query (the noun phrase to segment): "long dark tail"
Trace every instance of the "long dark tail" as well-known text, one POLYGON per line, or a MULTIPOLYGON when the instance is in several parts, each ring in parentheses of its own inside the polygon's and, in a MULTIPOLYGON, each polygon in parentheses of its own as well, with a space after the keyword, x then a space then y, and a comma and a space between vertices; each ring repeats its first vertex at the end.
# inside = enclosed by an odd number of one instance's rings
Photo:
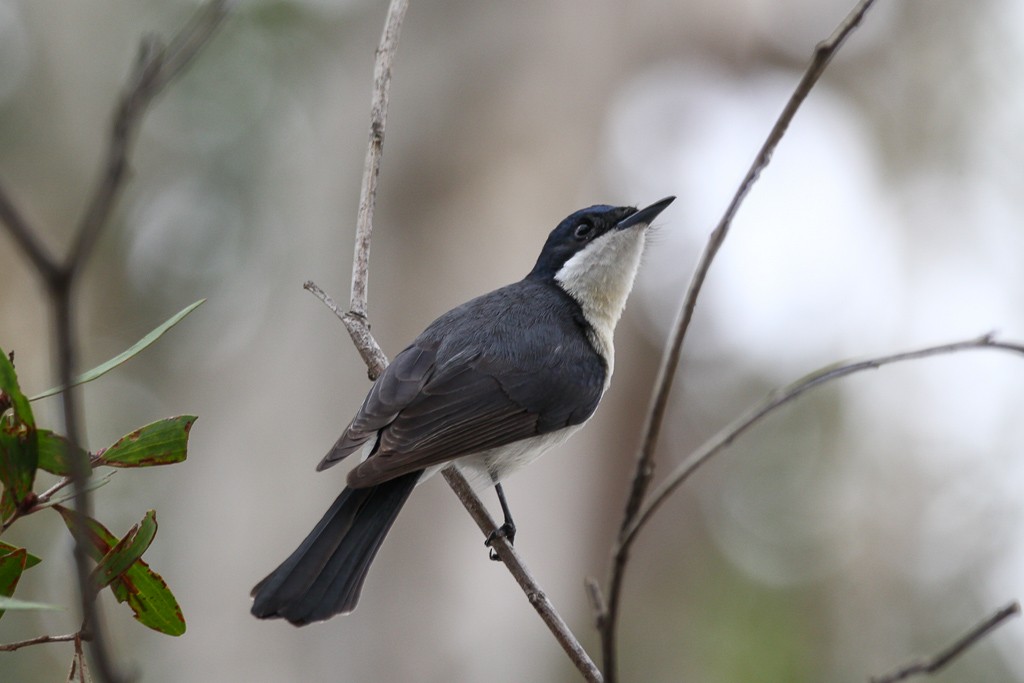
POLYGON ((252 589, 251 596, 255 598, 251 611, 258 618, 283 618, 298 626, 330 618, 335 614, 351 612, 355 608, 370 565, 402 506, 416 484, 422 472, 413 472, 379 485, 359 489, 345 488, 318 524, 286 561, 252 589))

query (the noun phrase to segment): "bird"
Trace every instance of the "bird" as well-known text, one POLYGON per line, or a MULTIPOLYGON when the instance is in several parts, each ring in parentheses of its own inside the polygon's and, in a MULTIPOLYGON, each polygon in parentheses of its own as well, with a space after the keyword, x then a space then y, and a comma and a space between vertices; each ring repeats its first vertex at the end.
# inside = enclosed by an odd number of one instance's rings
POLYGON ((354 610, 371 564, 404 503, 417 485, 453 461, 477 491, 495 486, 505 522, 486 539, 489 546, 498 535, 514 541, 516 529, 500 481, 577 431, 594 413, 611 380, 614 366, 613 334, 639 268, 650 224, 676 198, 671 196, 645 207, 597 205, 576 211, 560 222, 550 233, 532 270, 521 280, 468 301, 435 319, 376 379, 353 419, 316 469, 322 471, 358 452, 361 462, 347 473, 347 485, 312 531, 281 565, 253 588, 251 613, 259 619, 282 618, 299 627, 354 610))

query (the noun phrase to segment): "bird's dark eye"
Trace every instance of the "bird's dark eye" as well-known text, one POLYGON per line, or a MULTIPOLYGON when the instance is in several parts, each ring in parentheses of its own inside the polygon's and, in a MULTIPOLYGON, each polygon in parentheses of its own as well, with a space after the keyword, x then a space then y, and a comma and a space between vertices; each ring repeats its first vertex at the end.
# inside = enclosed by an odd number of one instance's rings
POLYGON ((589 239, 593 235, 594 229, 593 225, 588 222, 582 222, 574 229, 574 236, 581 241, 589 239))

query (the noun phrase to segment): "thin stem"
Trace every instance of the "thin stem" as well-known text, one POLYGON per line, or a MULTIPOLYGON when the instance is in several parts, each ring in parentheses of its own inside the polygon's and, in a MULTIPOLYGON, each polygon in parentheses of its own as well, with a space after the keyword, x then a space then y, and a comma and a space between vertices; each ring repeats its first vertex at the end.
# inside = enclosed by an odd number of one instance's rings
POLYGON ((811 62, 773 127, 715 229, 711 234, 689 285, 662 360, 643 431, 630 492, 625 507, 619 533, 620 537, 610 563, 608 585, 607 610, 597 616, 597 626, 601 635, 604 672, 610 682, 617 680, 615 649, 615 640, 624 574, 628 559, 629 543, 622 543, 622 535, 633 525, 653 476, 654 468, 653 459, 681 354, 682 344, 693 316, 698 297, 712 262, 725 240, 734 218, 747 195, 768 163, 796 113, 837 51, 861 22, 875 0, 861 0, 840 24, 829 38, 817 45, 811 62))
POLYGON ((44 635, 29 639, 5 644, 0 644, 0 651, 11 652, 26 647, 43 644, 75 641, 81 638, 81 632, 59 635, 44 635))
MULTIPOLYGON (((490 546, 520 586, 537 612, 567 655, 587 682, 600 683, 604 680, 600 671, 559 614, 507 538, 498 535, 493 537, 490 546)), ((489 536, 498 526, 462 474, 453 466, 449 465, 442 470, 442 474, 485 536, 489 536)))
MULTIPOLYGON (((227 8, 227 0, 209 0, 192 18, 164 50, 155 38, 143 39, 138 58, 117 105, 105 156, 96 186, 78 224, 73 242, 63 265, 50 256, 31 227, 0 187, 0 218, 46 282, 52 306, 59 384, 70 388, 62 394, 65 433, 72 450, 80 443, 79 411, 76 392, 70 383, 75 374, 77 351, 74 308, 77 280, 103 229, 108 223, 126 182, 130 155, 137 132, 148 106, 164 87, 188 65, 224 18, 227 8)), ((113 683, 124 679, 115 670, 104 639, 104 631, 99 621, 89 580, 90 570, 88 556, 82 541, 76 541, 74 549, 84 623, 91 632, 91 651, 99 679, 113 683)), ((87 482, 91 473, 83 460, 71 457, 72 472, 69 478, 74 490, 74 525, 82 525, 91 512, 91 499, 87 482)), ((68 482, 63 480, 44 495, 51 495, 68 482)), ((80 640, 76 640, 76 652, 81 650, 80 640)), ((86 534, 75 534, 76 539, 84 538, 86 534)), ((83 661, 80 675, 85 676, 83 661)))
MULTIPOLYGON (((648 499, 638 512, 634 521, 623 533, 620 543, 627 548, 634 542, 639 532, 671 494, 691 477, 697 469, 730 444, 740 435, 782 406, 794 400, 809 390, 835 380, 863 371, 877 369, 890 364, 971 350, 992 349, 1024 355, 1024 344, 997 341, 990 334, 974 339, 933 346, 859 361, 833 364, 820 369, 770 394, 761 402, 755 405, 695 451, 674 469, 651 493, 648 499)), ((617 553, 623 550, 617 547, 617 553)))
POLYGON ((1009 619, 1019 615, 1021 611, 1020 605, 1016 601, 999 610, 969 631, 948 647, 932 657, 919 660, 904 666, 891 673, 878 677, 873 677, 870 683, 895 683, 909 678, 916 675, 929 675, 939 671, 1009 619))
POLYGON ((44 280, 49 281, 55 278, 59 267, 56 261, 49 253, 27 221, 18 210, 4 188, 0 184, 0 220, 8 229, 15 241, 32 263, 44 280))
POLYGON ((306 281, 303 288, 309 291, 326 305, 344 325, 349 333, 356 348, 367 368, 369 378, 375 381, 389 364, 386 355, 380 347, 371 333, 368 321, 352 311, 343 312, 333 298, 329 295, 313 281, 306 281))
MULTIPOLYGON (((401 24, 408 5, 407 0, 392 0, 376 56, 370 134, 358 211, 353 263, 350 310, 342 314, 336 302, 312 281, 305 282, 304 288, 314 294, 343 322, 368 369, 370 380, 376 379, 387 366, 388 360, 370 331, 367 315, 369 257, 377 183, 383 146, 392 65, 398 42, 401 24)), ((531 603, 588 682, 597 683, 603 681, 600 672, 548 600, 510 544, 503 537, 494 539, 492 547, 523 589, 531 603)), ((486 535, 497 528, 486 509, 464 478, 452 467, 446 467, 443 472, 447 481, 486 535)))
POLYGON ((350 309, 353 314, 365 321, 367 317, 368 273, 373 218, 389 100, 392 66, 397 49, 401 26, 408 6, 408 0, 391 0, 375 61, 373 93, 371 108, 369 142, 365 162, 358 210, 352 279, 350 309))

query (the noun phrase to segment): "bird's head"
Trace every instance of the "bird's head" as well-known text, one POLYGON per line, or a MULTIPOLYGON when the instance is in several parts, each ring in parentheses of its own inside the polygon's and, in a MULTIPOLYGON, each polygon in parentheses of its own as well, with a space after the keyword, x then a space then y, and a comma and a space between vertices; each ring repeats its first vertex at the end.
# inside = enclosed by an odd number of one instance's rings
POLYGON ((566 218, 551 232, 529 278, 549 281, 567 292, 581 307, 589 323, 597 331, 610 336, 623 310, 638 269, 645 242, 646 231, 651 223, 676 197, 667 197, 643 209, 598 205, 579 210, 566 218))

